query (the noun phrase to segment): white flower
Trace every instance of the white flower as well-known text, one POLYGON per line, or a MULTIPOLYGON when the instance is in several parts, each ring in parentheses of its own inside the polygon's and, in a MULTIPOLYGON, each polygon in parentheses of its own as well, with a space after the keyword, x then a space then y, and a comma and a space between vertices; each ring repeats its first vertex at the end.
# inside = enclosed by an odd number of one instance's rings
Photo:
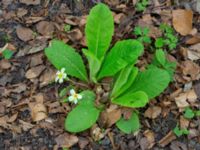
POLYGON ((78 102, 78 100, 82 99, 82 95, 81 94, 77 94, 74 89, 71 89, 70 91, 70 95, 72 95, 68 98, 70 102, 74 102, 72 103, 77 104, 78 102))
POLYGON ((64 79, 67 79, 67 74, 65 72, 65 68, 63 68, 59 71, 57 71, 56 75, 55 82, 63 83, 64 79))

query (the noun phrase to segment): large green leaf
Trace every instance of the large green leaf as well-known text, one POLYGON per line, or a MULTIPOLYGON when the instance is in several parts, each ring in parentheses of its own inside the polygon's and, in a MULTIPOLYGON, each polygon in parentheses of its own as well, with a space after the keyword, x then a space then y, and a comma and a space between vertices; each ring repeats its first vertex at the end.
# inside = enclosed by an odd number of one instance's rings
POLYGON ((148 97, 146 93, 142 91, 139 91, 135 92, 130 92, 126 93, 121 96, 120 96, 117 98, 112 99, 112 102, 119 105, 127 107, 135 108, 144 107, 148 102, 148 97))
POLYGON ((137 113, 133 112, 131 118, 128 120, 123 119, 125 118, 121 118, 116 124, 117 127, 123 132, 127 134, 128 134, 138 131, 140 127, 140 123, 139 118, 137 113))
POLYGON ((91 51, 84 49, 82 49, 83 52, 87 58, 89 63, 90 73, 90 79, 94 82, 96 83, 97 82, 96 79, 96 75, 98 72, 101 66, 101 62, 100 59, 99 61, 97 57, 92 54, 94 53, 91 53, 91 51))
POLYGON ((128 40, 118 41, 108 54, 105 59, 102 65, 102 67, 99 74, 97 79, 100 79, 104 77, 116 75, 115 74, 118 72, 129 64, 133 64, 142 53, 143 51, 143 46, 139 41, 130 39, 128 40))
POLYGON ((114 85, 111 95, 112 98, 116 98, 117 97, 128 89, 134 81, 136 76, 137 76, 138 72, 138 68, 134 67, 131 65, 127 66, 126 68, 122 69, 117 78, 114 84, 114 85))
POLYGON ((151 99, 157 96, 162 92, 163 92, 168 85, 170 81, 170 77, 167 71, 151 66, 153 67, 150 67, 146 70, 142 72, 140 72, 132 85, 129 89, 129 92, 143 91, 147 94, 149 99, 151 99))
POLYGON ((48 48, 45 49, 45 53, 48 58, 49 61, 59 70, 64 67, 67 74, 78 78, 82 80, 87 81, 87 75, 86 70, 81 57, 73 48, 61 41, 57 40, 53 40, 48 48))
POLYGON ((91 9, 90 13, 87 19, 86 28, 85 27, 86 40, 89 51, 91 51, 100 61, 104 55, 106 51, 109 47, 114 31, 114 23, 112 13, 109 9, 109 7, 104 4, 100 3, 91 9))
POLYGON ((76 107, 70 112, 65 120, 65 130, 76 133, 77 132, 81 132, 89 128, 95 123, 98 118, 100 112, 94 105, 95 95, 93 92, 89 91, 86 91, 80 94, 84 97, 80 100, 80 102, 77 107, 76 107))

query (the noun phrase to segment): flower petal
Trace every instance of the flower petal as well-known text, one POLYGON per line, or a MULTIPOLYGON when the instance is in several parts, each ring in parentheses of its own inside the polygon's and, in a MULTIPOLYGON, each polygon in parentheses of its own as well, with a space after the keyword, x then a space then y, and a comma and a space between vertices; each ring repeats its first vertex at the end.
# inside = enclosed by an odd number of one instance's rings
POLYGON ((81 94, 77 94, 77 97, 79 100, 82 99, 82 95, 81 94))
POLYGON ((61 73, 65 73, 65 68, 62 68, 61 71, 61 73))
POLYGON ((60 78, 59 81, 59 83, 63 83, 63 78, 60 78))
POLYGON ((55 81, 56 82, 58 82, 59 78, 60 77, 56 76, 55 81))
POLYGON ((74 101, 74 97, 73 96, 69 96, 69 98, 68 98, 70 102, 74 101))
POLYGON ((63 75, 63 79, 66 79, 67 75, 65 72, 63 75))
POLYGON ((72 95, 76 94, 75 90, 73 89, 71 89, 70 92, 71 96, 72 95))
POLYGON ((77 104, 78 102, 78 100, 76 98, 74 101, 74 104, 77 104))
POLYGON ((57 77, 61 72, 59 71, 57 71, 56 73, 57 77))

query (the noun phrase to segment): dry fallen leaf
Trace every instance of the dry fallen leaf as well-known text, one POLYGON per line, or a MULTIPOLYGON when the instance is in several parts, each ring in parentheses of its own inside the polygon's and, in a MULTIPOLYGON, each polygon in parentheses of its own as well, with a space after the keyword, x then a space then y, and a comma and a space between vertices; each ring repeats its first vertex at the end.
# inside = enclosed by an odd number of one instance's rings
POLYGON ((178 10, 174 10, 172 11, 173 19, 173 25, 176 31, 180 33, 180 34, 184 36, 189 34, 190 33, 192 29, 193 13, 191 10, 177 9, 178 10))
POLYGON ((145 138, 146 137, 149 144, 148 149, 151 149, 155 143, 155 136, 153 132, 149 130, 146 130, 144 133, 145 138))
POLYGON ((175 97, 175 102, 179 109, 180 108, 184 108, 189 106, 189 103, 187 101, 187 94, 183 93, 182 93, 177 97, 175 97))
POLYGON ((20 4, 21 3, 28 5, 36 5, 40 4, 40 0, 20 0, 20 4))
POLYGON ((32 30, 28 28, 22 27, 18 27, 16 30, 17 35, 19 38, 20 39, 23 41, 27 42, 28 41, 34 38, 34 35, 32 30))
POLYGON ((69 133, 65 133, 60 135, 55 139, 55 140, 58 146, 61 147, 69 148, 79 142, 77 141, 79 140, 77 136, 68 134, 69 133))
POLYGON ((27 79, 32 79, 38 77, 45 68, 43 65, 39 65, 41 66, 34 67, 28 70, 25 75, 27 79))
POLYGON ((104 125, 102 126, 110 127, 114 124, 120 119, 121 115, 121 109, 117 108, 119 107, 114 107, 117 105, 111 105, 109 108, 101 113, 101 118, 100 116, 101 120, 100 118, 102 124, 104 125))
POLYGON ((51 36, 54 31, 54 26, 52 22, 44 21, 40 21, 42 22, 39 22, 36 26, 37 31, 41 34, 45 36, 51 36))
POLYGON ((180 128, 183 129, 187 129, 189 125, 189 120, 185 118, 182 116, 180 118, 180 122, 179 120, 180 124, 180 128))
POLYGON ((188 58, 191 60, 199 60, 200 58, 200 43, 190 46, 188 50, 187 51, 188 58))
POLYGON ((77 29, 72 30, 69 32, 68 33, 69 40, 70 39, 73 41, 77 41, 82 39, 83 37, 83 35, 81 31, 77 28, 77 29))
POLYGON ((55 80, 56 74, 56 70, 54 69, 48 68, 50 69, 45 70, 42 74, 39 80, 40 82, 40 87, 43 87, 47 85, 51 82, 55 80))
POLYGON ((159 145, 162 147, 164 147, 174 140, 176 139, 176 136, 175 135, 171 130, 168 134, 159 141, 159 145))
POLYGON ((151 107, 149 107, 145 112, 144 116, 149 118, 154 119, 158 117, 161 113, 161 107, 155 106, 151 107))
POLYGON ((39 103, 33 102, 35 103, 29 103, 30 111, 31 109, 31 114, 33 121, 35 121, 36 122, 44 119, 47 118, 47 110, 44 104, 43 103, 39 103))

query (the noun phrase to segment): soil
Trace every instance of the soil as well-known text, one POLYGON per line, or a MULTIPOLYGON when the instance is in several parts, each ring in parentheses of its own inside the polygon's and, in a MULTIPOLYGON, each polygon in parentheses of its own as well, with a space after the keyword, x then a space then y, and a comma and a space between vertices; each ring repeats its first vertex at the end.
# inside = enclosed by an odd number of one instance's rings
MULTIPOLYGON (((166 11, 166 20, 171 21, 172 17, 167 15, 172 9, 184 9, 187 7, 179 1, 172 3, 168 0, 155 1, 161 5, 157 7, 153 2, 149 5, 144 13, 135 12, 133 4, 134 0, 115 0, 117 1, 109 0, 102 1, 92 0, 41 0, 40 4, 34 5, 28 5, 22 2, 24 0, 0 0, 0 47, 4 47, 8 42, 10 47, 14 51, 14 55, 11 60, 0 59, 0 150, 49 150, 62 149, 56 142, 57 137, 65 133, 63 123, 66 115, 71 108, 69 104, 63 104, 59 102, 58 91, 64 87, 70 86, 68 82, 61 85, 49 82, 52 76, 56 71, 47 60, 42 49, 48 45, 50 40, 56 38, 61 39, 79 50, 84 47, 84 25, 80 24, 82 18, 84 23, 85 16, 94 5, 100 1, 108 4, 113 12, 117 14, 126 14, 125 19, 119 20, 115 28, 115 35, 112 44, 121 39, 134 38, 132 30, 146 14, 148 18, 143 20, 147 25, 149 23, 148 16, 154 17, 152 24, 156 27, 164 20, 162 14, 157 13, 156 10, 162 11, 166 11), (33 97, 39 97, 39 94, 43 94, 44 104, 48 108, 47 119, 33 122, 29 103, 35 102, 33 97), (19 27, 25 27, 33 30, 34 38, 27 41, 20 39, 15 30, 19 27), (49 32, 54 32, 50 35, 41 34, 37 28, 37 24, 43 21, 52 22, 54 27, 53 31, 46 29, 49 32), (35 67, 43 67, 36 77, 32 78, 27 77, 27 71, 35 67), (72 30, 78 29, 81 32, 65 33, 62 28, 65 23, 72 24, 72 30)), ((89 130, 75 135, 71 134, 78 138, 78 142, 70 146, 69 150, 77 150, 81 149, 88 150, 109 150, 113 149, 128 150, 144 150, 148 149, 157 150, 200 150, 200 117, 190 120, 189 130, 194 131, 192 135, 178 137, 163 146, 159 143, 167 134, 175 128, 180 118, 183 114, 173 100, 168 104, 168 97, 177 90, 182 89, 191 81, 192 85, 189 89, 194 89, 197 96, 195 103, 189 103, 192 108, 200 109, 200 82, 199 78, 194 78, 190 79, 190 75, 185 75, 180 67, 184 61, 188 60, 200 67, 200 61, 189 60, 182 50, 182 48, 188 49, 191 46, 184 43, 189 38, 176 33, 180 40, 176 49, 168 53, 180 64, 176 72, 175 79, 163 95, 159 96, 156 100, 144 108, 139 110, 141 115, 141 130, 136 134, 125 134, 120 131, 114 125, 109 128, 108 134, 98 141, 94 141, 89 130), (162 107, 162 113, 154 119, 148 118, 143 114, 149 107, 154 105, 162 107), (148 131, 153 132, 154 141, 149 143, 153 145, 148 148, 149 138, 144 134, 148 131)), ((191 1, 186 4, 194 12, 193 27, 197 30, 195 35, 199 35, 200 31, 200 19, 199 14, 191 5, 191 1)), ((139 64, 140 67, 147 63, 148 59, 152 54, 147 52, 141 60, 139 64)), ((26 0, 30 2, 35 0, 26 0)))

